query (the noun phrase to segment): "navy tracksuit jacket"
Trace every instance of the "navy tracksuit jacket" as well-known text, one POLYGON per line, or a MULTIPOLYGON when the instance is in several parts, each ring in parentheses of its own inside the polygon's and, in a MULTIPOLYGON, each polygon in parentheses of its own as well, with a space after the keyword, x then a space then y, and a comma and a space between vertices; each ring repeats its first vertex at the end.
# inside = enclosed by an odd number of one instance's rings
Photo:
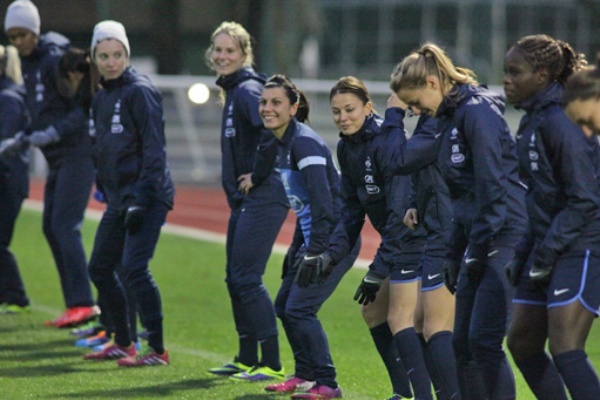
POLYGON ((488 249, 494 244, 503 245, 505 235, 512 236, 513 232, 521 233, 525 228, 527 218, 524 203, 525 187, 519 180, 515 145, 503 116, 504 103, 500 96, 483 87, 477 87, 470 85, 455 85, 438 109, 438 133, 442 135, 438 157, 440 169, 449 189, 454 205, 454 219, 464 228, 472 254, 485 258, 488 249))
MULTIPOLYGON (((12 238, 16 221, 23 201, 28 195, 29 186, 28 159, 28 148, 24 145, 20 150, 0 157, 0 303, 15 304, 21 306, 29 306, 29 300, 26 295, 24 286, 19 271, 17 262, 9 248, 12 238)), ((7 77, 0 77, 0 141, 14 137, 17 132, 27 129, 28 121, 24 98, 25 94, 24 88, 15 84, 7 77)))
POLYGON ((594 172, 597 167, 599 146, 596 139, 590 140, 586 139, 579 127, 569 120, 564 112, 562 104, 563 88, 556 82, 518 106, 527 112, 522 119, 516 136, 521 178, 529 186, 526 199, 530 225, 529 240, 523 241, 518 250, 525 259, 533 243, 537 243, 534 257, 552 265, 560 255, 570 251, 584 251, 590 247, 597 248, 600 243, 600 213, 599 208, 600 193, 594 172))
MULTIPOLYGON (((342 212, 342 225, 347 236, 346 248, 353 248, 363 226, 366 215, 381 236, 382 240, 374 259, 370 267, 371 272, 382 278, 388 276, 392 267, 397 264, 402 264, 402 253, 420 253, 424 244, 424 229, 410 230, 403 222, 411 193, 410 180, 408 176, 395 175, 388 164, 387 149, 396 148, 405 140, 400 109, 387 109, 385 130, 383 126, 383 118, 373 114, 368 117, 359 131, 349 136, 341 134, 337 149, 337 156, 342 174, 342 194, 344 201, 342 212), (390 122, 395 118, 395 123, 390 122)), ((335 250, 341 244, 333 242, 332 245, 335 250)))

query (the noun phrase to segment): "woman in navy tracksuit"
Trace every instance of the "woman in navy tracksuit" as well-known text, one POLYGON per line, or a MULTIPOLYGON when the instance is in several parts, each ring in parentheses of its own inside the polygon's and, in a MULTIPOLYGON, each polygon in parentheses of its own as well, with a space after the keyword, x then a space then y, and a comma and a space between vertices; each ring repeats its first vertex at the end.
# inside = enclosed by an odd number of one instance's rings
POLYGON ((517 135, 517 147, 521 177, 528 186, 527 201, 530 222, 528 232, 518 247, 513 260, 508 266, 507 272, 513 284, 519 285, 514 300, 514 314, 508 337, 508 345, 515 361, 535 396, 540 399, 567 399, 563 381, 574 399, 600 399, 600 382, 585 353, 585 343, 594 319, 599 315, 600 297, 600 253, 600 190, 597 183, 600 149, 594 134, 586 138, 578 127, 568 119, 563 110, 563 86, 569 76, 582 67, 582 58, 568 44, 545 35, 532 35, 521 38, 506 54, 504 66, 504 86, 508 101, 525 111, 517 135), (545 351, 547 339, 552 359, 545 351))
MULTIPOLYGON (((510 311, 513 291, 504 273, 504 266, 512 257, 515 245, 525 229, 526 219, 524 199, 525 187, 519 182, 515 145, 503 116, 504 103, 499 96, 482 87, 477 86, 472 71, 454 66, 451 59, 435 44, 426 44, 405 58, 395 69, 392 75, 392 88, 406 104, 438 119, 438 132, 441 136, 438 162, 452 199, 455 223, 458 228, 450 240, 450 247, 467 239, 468 246, 458 280, 456 296, 456 311, 453 341, 462 396, 471 399, 506 399, 515 397, 514 377, 502 346, 510 311)), ((457 252, 454 263, 447 266, 455 272, 460 265, 461 253, 457 252)))
MULTIPOLYGON (((415 326, 422 332, 419 336, 424 347, 425 360, 438 399, 460 399, 460 394, 455 358, 452 348, 452 334, 455 312, 455 301, 453 295, 457 289, 454 283, 443 286, 451 281, 444 279, 447 254, 452 253, 464 254, 466 245, 465 241, 458 241, 449 247, 450 232, 454 231, 452 205, 448 188, 441 174, 437 158, 441 135, 437 133, 437 120, 426 115, 421 115, 411 138, 407 140, 403 135, 401 144, 388 151, 390 169, 396 174, 406 174, 410 173, 414 191, 410 206, 405 215, 404 222, 413 229, 422 225, 427 233, 425 250, 421 259, 421 300, 417 309, 415 326)), ((395 94, 390 97, 390 102, 398 102, 397 107, 406 107, 395 94)))
POLYGON ((303 93, 284 76, 277 75, 270 78, 263 89, 260 105, 260 114, 266 128, 270 129, 277 140, 278 148, 278 166, 290 204, 297 216, 295 235, 286 260, 282 284, 275 302, 276 311, 283 325, 295 358, 295 372, 293 377, 283 383, 268 386, 266 390, 277 392, 295 392, 291 398, 308 399, 327 399, 341 397, 341 391, 336 380, 336 371, 332 361, 325 333, 317 317, 317 312, 331 294, 358 256, 360 241, 340 260, 333 258, 330 249, 331 237, 339 220, 342 203, 339 174, 333 162, 331 153, 323 139, 304 123, 308 116, 308 104, 303 93))
POLYGON ((40 18, 36 7, 29 1, 17 0, 8 7, 5 22, 5 29, 10 42, 19 50, 26 93, 26 103, 31 119, 32 132, 28 137, 29 142, 41 150, 48 164, 48 171, 44 194, 43 231, 50 247, 58 270, 64 299, 67 309, 60 317, 47 324, 62 327, 80 323, 95 317, 96 313, 90 285, 85 252, 82 241, 80 229, 94 179, 94 167, 86 113, 74 99, 60 93, 57 86, 59 61, 69 45, 68 39, 58 33, 50 32, 40 36, 40 18))
POLYGON ((102 77, 101 82, 103 89, 97 93, 92 105, 97 161, 97 180, 106 195, 107 205, 97 231, 89 267, 90 275, 100 294, 111 318, 115 332, 114 343, 98 351, 84 355, 85 360, 119 359, 118 365, 129 367, 169 364, 169 357, 163 341, 163 316, 159 290, 149 270, 149 262, 152 257, 168 212, 173 207, 174 189, 166 161, 164 126, 161 94, 147 77, 139 74, 129 66, 130 49, 124 26, 116 21, 102 21, 95 26, 91 47, 91 55, 102 77), (119 266, 126 285, 134 292, 139 314, 148 332, 148 349, 137 356, 130 334, 126 294, 115 271, 119 266))
POLYGON ((226 279, 239 341, 239 352, 233 361, 221 367, 213 368, 208 371, 221 375, 232 375, 234 379, 251 380, 264 380, 283 377, 284 373, 280 363, 276 317, 272 301, 262 281, 268 259, 278 233, 287 215, 289 208, 279 174, 274 170, 275 152, 274 139, 271 133, 264 128, 258 112, 260 95, 265 79, 252 69, 253 57, 250 36, 242 26, 233 22, 224 22, 213 33, 210 46, 206 53, 208 65, 220 75, 216 83, 223 89, 224 101, 221 138, 222 160, 222 183, 231 212, 228 225, 226 251, 226 279), (257 349, 260 342, 262 356, 259 361, 257 349))
POLYGON ((23 133, 28 123, 24 99, 25 95, 24 89, 21 85, 21 75, 20 64, 17 50, 11 46, 0 46, 0 313, 20 313, 29 311, 29 301, 19 271, 17 261, 9 249, 13 234, 16 220, 24 200, 27 196, 29 187, 28 158, 28 150, 21 140, 23 133))
POLYGON ((403 123, 404 111, 393 106, 386 111, 386 121, 374 113, 367 89, 359 79, 350 76, 341 78, 330 91, 330 102, 334 121, 340 131, 340 140, 337 147, 337 157, 342 173, 342 194, 344 201, 341 221, 345 233, 341 244, 339 239, 333 243, 338 247, 352 247, 359 236, 367 215, 375 228, 381 235, 381 244, 354 298, 363 304, 362 311, 375 343, 386 366, 394 388, 393 398, 412 397, 410 386, 406 379, 410 377, 416 398, 431 398, 431 384, 417 335, 414 328, 414 314, 417 304, 419 279, 419 261, 424 251, 425 233, 421 228, 413 232, 402 222, 411 192, 410 177, 392 174, 386 157, 388 149, 399 147, 404 139, 403 123), (406 371, 412 371, 408 377, 406 371))

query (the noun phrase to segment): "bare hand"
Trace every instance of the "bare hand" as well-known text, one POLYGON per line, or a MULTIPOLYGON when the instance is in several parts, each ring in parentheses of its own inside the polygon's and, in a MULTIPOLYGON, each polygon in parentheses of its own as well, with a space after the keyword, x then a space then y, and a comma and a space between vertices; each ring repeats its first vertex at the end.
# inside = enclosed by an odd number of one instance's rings
POLYGON ((254 187, 254 185, 251 178, 252 177, 252 173, 248 173, 240 176, 237 180, 239 183, 238 190, 242 193, 246 195, 248 194, 250 190, 254 187))
POLYGON ((415 208, 411 208, 406 211, 406 212, 403 223, 412 230, 415 230, 419 222, 418 221, 418 216, 417 209, 415 208))
POLYGON ((387 104, 387 108, 400 108, 404 110, 408 109, 408 105, 401 100, 399 98, 396 94, 396 93, 392 92, 392 93, 388 99, 387 104))

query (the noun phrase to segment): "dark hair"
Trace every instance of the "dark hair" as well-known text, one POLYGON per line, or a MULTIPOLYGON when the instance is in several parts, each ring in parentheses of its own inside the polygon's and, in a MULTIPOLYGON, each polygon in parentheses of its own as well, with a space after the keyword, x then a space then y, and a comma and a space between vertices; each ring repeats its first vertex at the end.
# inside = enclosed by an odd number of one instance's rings
POLYGON ((87 111, 91 104, 92 99, 99 88, 99 74, 94 63, 91 62, 89 49, 85 50, 76 47, 72 47, 60 58, 58 66, 58 81, 57 88, 60 94, 66 97, 72 98, 87 111), (84 75, 79 85, 75 90, 71 87, 69 79, 69 72, 77 72, 84 75))
POLYGON ((569 43, 556 39, 544 34, 524 36, 512 47, 521 51, 526 61, 533 66, 534 71, 547 70, 551 82, 556 81, 564 85, 569 77, 575 72, 582 69, 586 64, 585 55, 577 52, 573 49, 569 43))
POLYGON ((600 51, 596 56, 596 65, 582 69, 569 77, 565 86, 565 90, 563 100, 565 104, 567 104, 576 100, 600 99, 600 51))
POLYGON ((279 87, 283 88, 289 100, 291 105, 298 103, 299 105, 297 113, 295 117, 298 121, 303 122, 308 121, 308 117, 310 109, 308 101, 304 93, 293 84, 289 78, 284 75, 277 74, 270 77, 267 81, 264 86, 265 89, 270 88, 275 88, 279 87))

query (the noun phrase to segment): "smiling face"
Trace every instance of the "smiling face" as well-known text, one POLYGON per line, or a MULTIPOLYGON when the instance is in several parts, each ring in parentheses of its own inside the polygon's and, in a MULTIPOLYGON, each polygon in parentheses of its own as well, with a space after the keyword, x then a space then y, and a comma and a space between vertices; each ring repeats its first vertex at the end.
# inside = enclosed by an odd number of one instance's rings
POLYGON ((356 95, 352 93, 336 93, 331 99, 331 105, 333 120, 340 132, 344 135, 353 135, 362 127, 367 117, 372 111, 372 104, 369 102, 365 103, 356 95))
POLYGON ((113 80, 118 78, 123 74, 129 63, 129 58, 126 50, 120 41, 113 39, 107 39, 100 42, 95 48, 95 62, 98 68, 100 75, 106 80, 113 80))
POLYGON ((566 105, 565 110, 566 115, 575 123, 579 125, 587 137, 591 137, 595 134, 600 135, 600 98, 590 98, 583 100, 578 99, 571 102, 566 105))
POLYGON ((413 110, 418 110, 419 114, 425 114, 435 118, 438 109, 444 97, 438 78, 434 76, 428 76, 426 79, 425 85, 419 88, 402 88, 397 92, 397 96, 413 110))
POLYGON ((7 32, 7 36, 9 43, 17 48, 18 52, 21 57, 27 57, 32 53, 36 46, 39 41, 39 37, 33 32, 27 29, 15 27, 16 28, 10 28, 7 32))
POLYGON ((548 83, 547 74, 545 70, 538 71, 534 71, 534 67, 526 59, 522 51, 517 48, 513 48, 505 55, 504 68, 504 77, 503 81, 506 98, 509 103, 517 105, 530 98, 544 88, 548 83))
POLYGON ((292 118, 295 116, 298 109, 298 103, 292 104, 287 96, 284 88, 280 87, 272 87, 263 89, 259 106, 259 113, 265 127, 273 132, 273 133, 279 140, 283 135, 292 118))
POLYGON ((221 33, 214 37, 213 47, 211 55, 212 64, 215 71, 218 75, 223 76, 231 75, 243 67, 246 57, 243 53, 238 43, 231 38, 227 33, 221 33))

